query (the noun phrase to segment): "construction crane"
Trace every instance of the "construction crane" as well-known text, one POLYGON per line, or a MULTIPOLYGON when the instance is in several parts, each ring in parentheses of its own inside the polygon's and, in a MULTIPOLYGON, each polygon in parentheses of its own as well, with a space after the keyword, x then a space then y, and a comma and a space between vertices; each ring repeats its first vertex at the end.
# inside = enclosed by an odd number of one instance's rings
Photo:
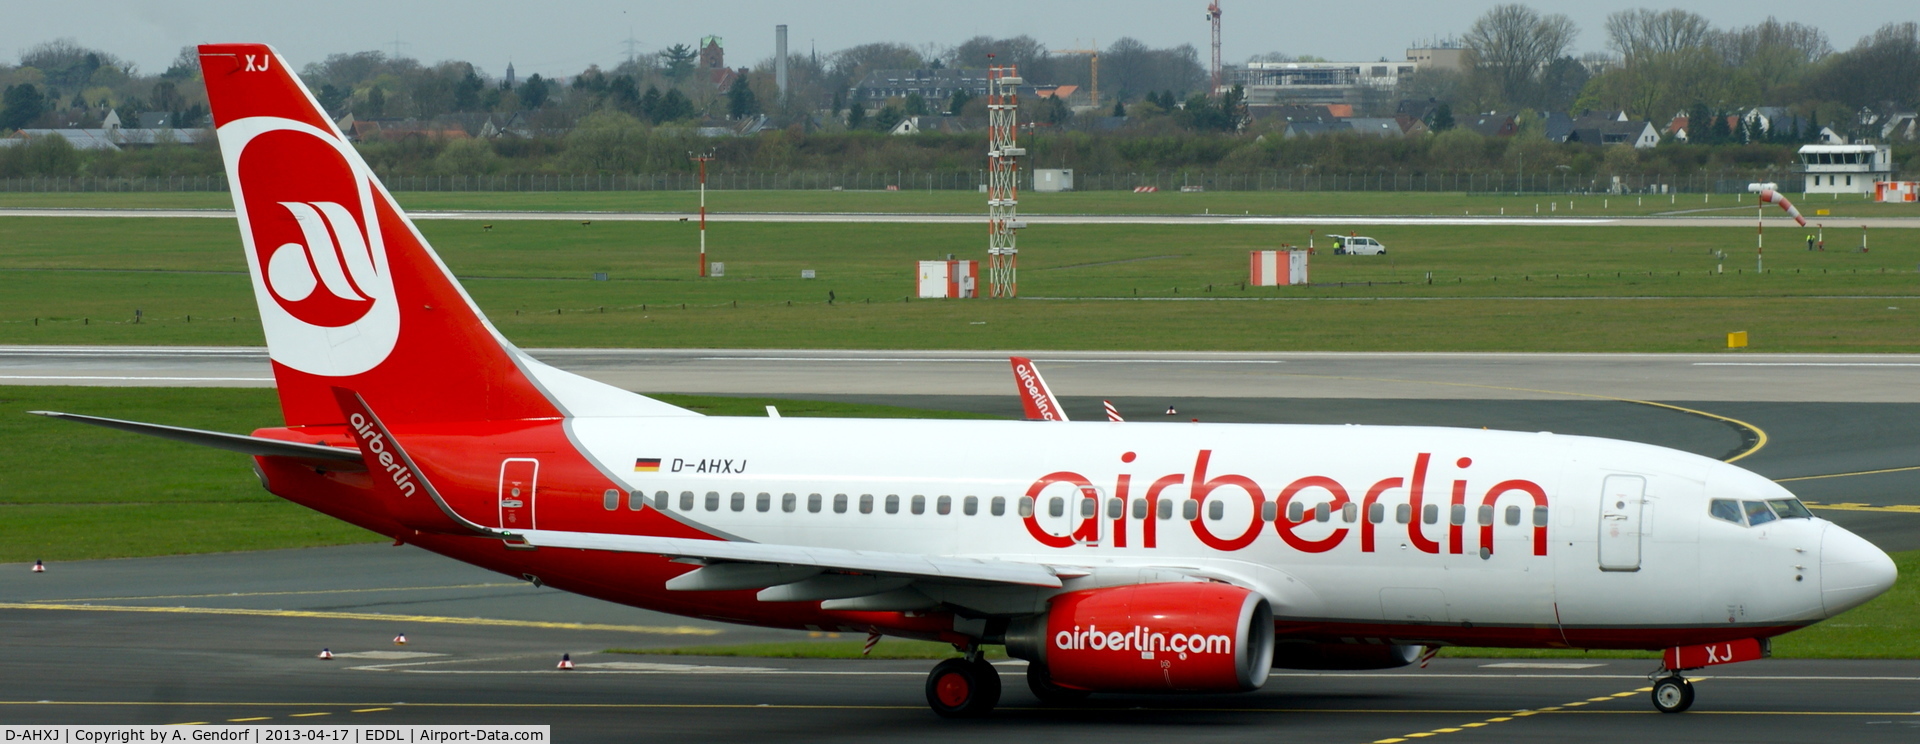
POLYGON ((1084 54, 1089 55, 1091 62, 1091 89, 1090 96, 1091 104, 1096 110, 1100 106, 1099 83, 1098 75, 1100 52, 1096 41, 1091 45, 1095 48, 1085 49, 1050 50, 1048 51, 1053 54, 1084 54))
POLYGON ((1211 25, 1211 61, 1210 76, 1212 88, 1209 95, 1217 94, 1222 84, 1221 39, 1221 19, 1222 13, 1218 0, 1212 0, 1207 10, 1207 18, 1211 25))

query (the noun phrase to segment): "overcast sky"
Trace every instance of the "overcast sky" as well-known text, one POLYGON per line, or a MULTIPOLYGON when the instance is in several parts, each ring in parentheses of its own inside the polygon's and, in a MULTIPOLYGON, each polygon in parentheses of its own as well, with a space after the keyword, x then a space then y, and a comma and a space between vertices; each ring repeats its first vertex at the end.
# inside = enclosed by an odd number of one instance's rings
MULTIPOLYGON (((829 51, 872 41, 951 45, 975 35, 1030 35, 1055 48, 1082 48, 1131 36, 1157 47, 1192 43, 1205 59, 1209 36, 1204 0, 1042 0, 874 1, 870 0, 617 2, 606 0, 412 2, 408 0, 240 1, 78 0, 10 3, 0 27, 0 57, 15 63, 19 52, 44 41, 63 37, 128 58, 146 72, 160 72, 185 44, 258 40, 275 45, 297 67, 339 52, 395 49, 424 61, 466 59, 497 77, 510 59, 520 74, 572 75, 590 64, 610 65, 625 59, 630 35, 642 54, 711 34, 723 37, 729 64, 738 68, 772 56, 775 24, 788 24, 791 52, 829 51)), ((1492 4, 1401 0, 1314 2, 1223 0, 1223 59, 1233 63, 1270 50, 1345 60, 1402 59, 1409 42, 1459 35, 1492 4)), ((1770 15, 1821 27, 1837 49, 1845 49, 1883 23, 1916 17, 1913 0, 1859 0, 1841 4, 1778 0, 1691 0, 1683 5, 1723 27, 1755 24, 1770 15)), ((1540 11, 1566 13, 1580 25, 1579 52, 1603 49, 1605 15, 1620 9, 1678 5, 1611 0, 1540 0, 1530 4, 1540 11)))

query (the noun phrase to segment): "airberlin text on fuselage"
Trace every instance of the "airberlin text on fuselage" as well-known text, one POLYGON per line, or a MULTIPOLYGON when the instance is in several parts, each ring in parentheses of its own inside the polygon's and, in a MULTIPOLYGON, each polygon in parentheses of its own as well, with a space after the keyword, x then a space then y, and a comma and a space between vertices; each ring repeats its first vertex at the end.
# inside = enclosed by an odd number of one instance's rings
MULTIPOLYGON (((1544 488, 1529 479, 1501 479, 1470 500, 1467 473, 1473 462, 1468 456, 1455 460, 1456 476, 1444 492, 1427 493, 1432 454, 1416 454, 1409 475, 1381 478, 1370 483, 1364 491, 1352 491, 1332 477, 1317 475, 1298 477, 1279 490, 1270 502, 1263 488, 1248 475, 1209 472, 1212 450, 1198 450, 1192 473, 1174 473, 1155 478, 1138 498, 1145 501, 1147 517, 1136 521, 1141 548, 1157 548, 1163 501, 1167 488, 1188 485, 1188 497, 1206 512, 1208 498, 1247 497, 1252 507, 1245 530, 1217 533, 1223 522, 1206 518, 1186 520, 1201 543, 1220 551, 1237 551, 1251 546, 1265 528, 1264 505, 1275 505, 1274 532, 1293 549, 1311 554, 1332 551, 1356 533, 1360 553, 1376 552, 1376 531, 1405 528, 1407 544, 1426 554, 1464 554, 1469 520, 1477 529, 1478 555, 1492 556, 1497 507, 1504 499, 1510 510, 1527 503, 1529 518, 1507 529, 1531 529, 1532 555, 1547 555, 1547 528, 1542 516, 1549 500, 1544 488), (1297 530, 1310 523, 1342 524, 1318 538, 1303 536, 1297 530), (1311 505, 1295 520, 1289 507, 1297 499, 1311 505), (1393 498, 1391 510, 1381 500, 1391 492, 1405 490, 1405 499, 1393 498), (1393 519, 1372 520, 1376 504, 1393 519), (1354 506, 1354 519, 1331 517, 1354 506), (1430 538, 1428 531, 1444 530, 1446 534, 1430 538)), ((1025 492, 1035 505, 1024 521, 1030 536, 1043 545, 1060 549, 1102 541, 1101 519, 1112 521, 1107 545, 1128 548, 1130 521, 1124 512, 1117 518, 1101 516, 1104 509, 1074 510, 1082 518, 1071 534, 1055 534, 1041 524, 1042 492, 1060 483, 1074 487, 1085 500, 1103 496, 1086 475, 1061 470, 1038 478, 1025 492)), ((1135 500, 1132 474, 1117 474, 1110 496, 1127 505, 1135 500)), ((1121 456, 1122 463, 1133 463, 1136 454, 1130 451, 1121 456)))
POLYGON ((1233 650, 1233 638, 1227 635, 1189 634, 1156 632, 1142 626, 1134 626, 1131 631, 1099 631, 1096 625, 1089 625, 1085 630, 1076 625, 1072 630, 1061 630, 1054 634, 1054 647, 1063 650, 1098 650, 1155 652, 1231 654, 1233 650))
POLYGON ((403 462, 399 461, 387 446, 385 437, 373 427, 370 421, 360 413, 354 413, 348 418, 352 428, 361 439, 367 451, 374 454, 381 468, 388 473, 394 485, 405 496, 412 496, 416 490, 411 471, 403 462))

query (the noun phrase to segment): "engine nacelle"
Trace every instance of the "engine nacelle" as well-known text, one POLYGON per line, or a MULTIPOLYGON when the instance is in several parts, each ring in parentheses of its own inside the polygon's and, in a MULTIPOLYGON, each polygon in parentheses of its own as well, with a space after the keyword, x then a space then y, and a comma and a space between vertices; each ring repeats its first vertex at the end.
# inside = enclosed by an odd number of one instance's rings
POLYGON ((1272 661, 1272 668, 1333 671, 1387 669, 1407 666, 1418 660, 1423 647, 1415 645, 1386 645, 1306 642, 1302 641, 1284 641, 1276 644, 1272 661))
POLYGON ((1105 692, 1231 692, 1253 690, 1264 684, 1270 672, 1275 630, 1270 605, 1264 597, 1245 588, 1212 582, 1179 582, 1121 586, 1070 592, 1053 597, 1047 613, 1018 619, 1010 624, 1005 638, 1010 655, 1045 665, 1053 683, 1067 688, 1105 692))

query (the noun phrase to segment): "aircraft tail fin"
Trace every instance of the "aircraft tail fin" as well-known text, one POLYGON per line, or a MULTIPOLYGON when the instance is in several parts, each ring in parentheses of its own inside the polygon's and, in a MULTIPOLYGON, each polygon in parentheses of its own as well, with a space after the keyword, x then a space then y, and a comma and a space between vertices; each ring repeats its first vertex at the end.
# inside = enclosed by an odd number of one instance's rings
POLYGON ((391 423, 547 418, 574 415, 698 415, 549 367, 511 346, 489 323, 388 192, 283 59, 265 44, 214 44, 199 47, 213 120, 232 189, 242 240, 287 426, 341 424, 344 416, 331 390, 338 385, 356 390, 391 423))
POLYGON ((1067 415, 1031 360, 1023 357, 1010 357, 1015 382, 1020 392, 1025 417, 1029 420, 1068 421, 1067 415))

